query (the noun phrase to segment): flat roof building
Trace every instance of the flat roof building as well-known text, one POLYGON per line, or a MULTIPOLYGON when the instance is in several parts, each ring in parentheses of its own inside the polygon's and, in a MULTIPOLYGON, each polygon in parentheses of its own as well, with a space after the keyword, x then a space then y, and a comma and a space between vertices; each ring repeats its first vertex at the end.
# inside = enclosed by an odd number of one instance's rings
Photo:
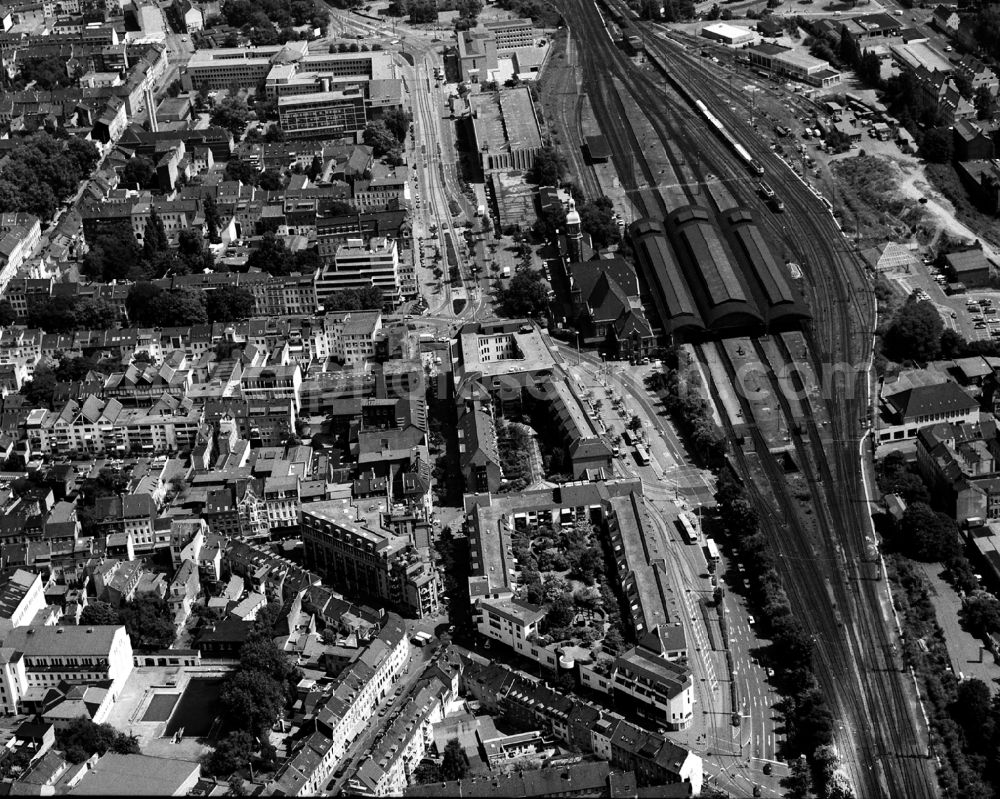
POLYGON ((382 291, 384 303, 395 306, 400 300, 399 254, 395 240, 384 237, 373 237, 366 246, 361 238, 352 238, 337 247, 330 262, 321 267, 316 280, 316 299, 321 306, 330 295, 342 290, 375 287, 382 291))
POLYGON ((724 23, 715 23, 704 27, 701 31, 701 36, 724 44, 730 47, 744 47, 756 43, 759 39, 758 34, 746 28, 731 25, 724 23))
POLYGON ((529 171, 533 167, 535 153, 542 147, 542 137, 528 87, 521 86, 502 90, 498 93, 474 94, 470 100, 472 124, 476 147, 479 152, 484 173, 494 170, 508 170, 529 171))

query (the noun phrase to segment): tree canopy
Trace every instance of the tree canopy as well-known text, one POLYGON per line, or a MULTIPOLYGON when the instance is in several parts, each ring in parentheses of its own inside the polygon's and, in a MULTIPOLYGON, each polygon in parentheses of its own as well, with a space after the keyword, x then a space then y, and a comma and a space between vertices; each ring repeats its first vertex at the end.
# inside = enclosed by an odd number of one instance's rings
POLYGON ((540 275, 536 272, 529 270, 524 270, 515 275, 506 287, 500 291, 501 304, 505 315, 509 317, 529 317, 536 318, 544 315, 548 308, 548 290, 540 275))
POLYGON ((373 286, 356 289, 343 289, 327 297, 324 301, 324 311, 376 310, 381 309, 384 303, 384 298, 381 290, 373 286))
POLYGON ((298 272, 309 273, 319 266, 318 253, 312 249, 293 252, 287 248, 283 240, 269 232, 263 235, 258 245, 251 253, 247 262, 248 269, 262 271, 275 276, 284 276, 298 272))
POLYGON ((28 313, 28 324, 51 333, 65 333, 77 330, 87 330, 112 328, 116 326, 118 314, 114 306, 104 300, 86 297, 57 296, 44 299, 32 305, 28 313))
POLYGON ((885 355, 895 361, 901 362, 913 360, 922 362, 936 359, 940 351, 941 337, 944 326, 940 315, 934 305, 927 301, 916 301, 911 299, 899 309, 886 332, 883 340, 885 355))
POLYGON ((152 160, 142 155, 135 155, 127 162, 122 171, 122 183, 128 187, 148 188, 152 182, 156 174, 155 166, 152 160))
POLYGON ((72 721, 64 728, 56 732, 57 746, 64 751, 66 758, 72 763, 81 763, 94 754, 102 755, 109 751, 121 754, 138 754, 140 751, 137 738, 118 731, 108 724, 97 724, 84 716, 72 721))
POLYGON ((620 232, 618 224, 612 219, 613 209, 613 202, 604 195, 594 200, 586 203, 578 208, 581 220, 581 226, 584 231, 590 234, 592 242, 595 248, 602 249, 618 242, 620 238, 620 232))
POLYGON ((174 642, 176 635, 173 620, 173 614, 167 602, 154 594, 138 594, 133 601, 125 603, 120 610, 121 623, 124 624, 134 647, 138 649, 155 650, 169 647, 174 642))
MULTIPOLYGON (((240 96, 229 95, 216 105, 211 112, 211 124, 222 127, 231 132, 234 137, 240 137, 247 126, 250 118, 250 113, 245 99, 240 96)), ((227 6, 232 4, 227 2, 227 6)))
POLYGON ((89 603, 83 610, 80 617, 80 625, 117 625, 122 624, 118 610, 108 603, 100 600, 96 600, 89 603))
POLYGON ((95 144, 75 137, 60 140, 44 132, 38 132, 20 139, 9 152, 0 179, 0 212, 15 211, 33 213, 44 221, 52 217, 58 204, 69 198, 77 189, 79 182, 87 177, 97 164, 99 156, 95 144))
POLYGON ((935 511, 929 506, 921 502, 913 502, 906 508, 899 526, 898 545, 901 550, 914 559, 926 562, 941 562, 956 554, 959 549, 958 529, 955 521, 945 514, 935 511))
POLYGON ((233 286, 227 286, 208 292, 206 299, 206 311, 210 321, 226 323, 246 319, 253 315, 256 305, 253 295, 248 291, 242 288, 233 286))
POLYGON ((539 185, 552 186, 559 186, 566 172, 567 163, 565 158, 560 151, 553 147, 547 146, 539 149, 535 154, 534 162, 531 174, 532 180, 539 185))

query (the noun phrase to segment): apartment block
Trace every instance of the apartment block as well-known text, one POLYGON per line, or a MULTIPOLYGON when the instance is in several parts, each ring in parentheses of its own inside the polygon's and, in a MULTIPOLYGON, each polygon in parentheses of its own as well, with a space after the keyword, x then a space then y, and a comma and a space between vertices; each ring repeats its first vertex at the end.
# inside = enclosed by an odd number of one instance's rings
POLYGON ((384 601, 417 618, 438 614, 440 587, 436 572, 430 563, 417 553, 411 534, 400 534, 384 525, 392 519, 385 519, 381 507, 343 501, 327 501, 305 504, 302 509, 302 536, 305 547, 305 561, 308 568, 314 569, 349 595, 384 601))

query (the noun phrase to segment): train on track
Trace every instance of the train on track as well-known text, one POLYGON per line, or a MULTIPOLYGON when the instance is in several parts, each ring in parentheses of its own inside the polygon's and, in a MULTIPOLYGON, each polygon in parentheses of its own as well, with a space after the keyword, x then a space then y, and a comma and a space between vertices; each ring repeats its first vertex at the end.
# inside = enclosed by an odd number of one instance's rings
POLYGON ((784 211, 784 206, 783 202, 777 195, 770 185, 763 181, 758 184, 758 191, 768 204, 774 211, 780 212, 784 211))
POLYGON ((743 162, 753 174, 764 175, 764 168, 757 160, 753 158, 744 146, 736 140, 733 135, 723 124, 707 107, 701 100, 695 100, 693 104, 697 111, 707 121, 717 134, 743 162))

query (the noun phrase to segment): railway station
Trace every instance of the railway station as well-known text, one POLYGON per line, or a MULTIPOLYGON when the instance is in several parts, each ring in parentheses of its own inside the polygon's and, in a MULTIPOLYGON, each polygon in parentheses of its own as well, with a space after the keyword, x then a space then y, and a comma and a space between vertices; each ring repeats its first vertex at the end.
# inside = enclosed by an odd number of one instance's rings
POLYGON ((664 331, 668 336, 685 340, 746 335, 775 330, 794 328, 809 317, 809 313, 788 277, 785 267, 775 258, 748 210, 735 209, 724 215, 721 229, 712 222, 708 210, 695 206, 686 206, 670 213, 665 222, 647 218, 633 223, 630 232, 639 268, 664 331))

